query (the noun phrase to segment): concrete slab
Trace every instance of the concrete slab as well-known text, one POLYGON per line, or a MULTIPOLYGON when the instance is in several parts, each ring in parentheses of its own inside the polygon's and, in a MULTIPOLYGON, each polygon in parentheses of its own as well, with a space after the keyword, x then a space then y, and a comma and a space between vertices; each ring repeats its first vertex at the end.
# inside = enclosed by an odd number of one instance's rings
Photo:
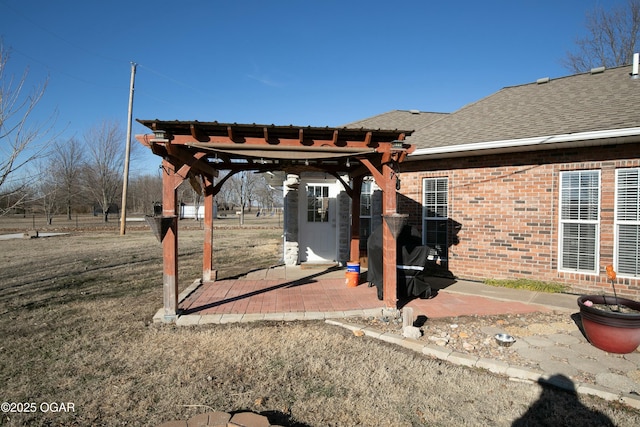
POLYGON ((176 321, 176 325, 181 326, 192 326, 197 325, 200 323, 201 317, 200 315, 188 315, 184 316, 179 316, 176 321))
POLYGON ((442 360, 446 360, 452 352, 452 350, 448 348, 435 345, 425 345, 422 350, 423 354, 442 360))
POLYGON ((385 334, 381 334, 378 338, 382 341, 388 342, 390 343, 397 344, 401 343, 404 339, 405 338, 401 335, 396 334, 392 333, 383 333, 385 334))
POLYGON ((624 358, 619 355, 612 355, 602 352, 603 354, 597 358, 600 363, 607 367, 611 370, 623 372, 628 372, 638 368, 638 366, 630 361, 624 358))
POLYGON ((629 393, 633 392, 640 393, 640 384, 634 381, 629 377, 613 373, 608 372, 596 375, 596 383, 601 386, 609 388, 609 389, 618 390, 624 393, 629 393))
POLYGON ((563 360, 568 360, 568 359, 581 357, 582 355, 569 348, 565 346, 552 345, 552 346, 542 349, 551 357, 563 360))
POLYGON ((559 374, 571 378, 575 378, 578 374, 578 370, 572 366, 565 362, 554 360, 548 360, 539 362, 540 369, 544 372, 548 374, 555 375, 559 374))
POLYGON ((611 401, 615 401, 619 399, 620 393, 615 392, 608 388, 597 385, 591 384, 578 384, 576 388, 577 392, 583 394, 595 396, 599 397, 603 399, 611 401))
POLYGON ((608 368, 600 363, 596 360, 591 359, 583 357, 576 357, 574 358, 570 358, 568 361, 569 364, 576 369, 594 375, 610 372, 608 368))
POLYGON ((284 313, 283 314, 283 320, 287 321, 304 320, 306 319, 305 312, 286 312, 284 313))
POLYGON ((581 343, 569 345, 569 349, 570 348, 585 357, 599 358, 607 354, 599 349, 593 346, 587 342, 579 342, 581 343))
POLYGON ((248 322, 259 321, 264 320, 264 314, 260 313, 246 313, 248 314, 244 314, 241 320, 241 322, 248 322))
POLYGON ((543 373, 538 370, 530 369, 532 368, 510 366, 507 370, 505 374, 510 377, 526 380, 537 381, 543 376, 543 373))
POLYGON ((636 409, 640 409, 640 395, 637 393, 623 393, 623 394, 620 398, 620 402, 636 409))
POLYGON ((580 343, 581 341, 580 339, 574 336, 565 334, 557 333, 559 334, 552 334, 547 337, 550 340, 555 344, 558 344, 567 345, 567 346, 580 343))
POLYGON ((517 301, 526 303, 537 304, 559 310, 574 311, 578 311, 577 302, 577 296, 568 294, 550 293, 545 293, 523 290, 491 286, 482 283, 462 280, 459 280, 443 289, 447 292, 475 295, 506 301, 517 301))
POLYGON ((208 324, 219 324, 222 317, 222 314, 204 314, 206 315, 201 315, 200 323, 201 325, 208 324))
POLYGON ((624 359, 629 361, 635 364, 640 366, 640 351, 639 353, 637 349, 636 352, 631 353, 624 355, 623 356, 624 359))
POLYGON ((528 348, 518 349, 517 351, 520 356, 526 359, 532 360, 538 362, 549 360, 549 356, 544 350, 536 348, 528 348))
POLYGON ((460 365, 471 367, 474 367, 479 359, 478 357, 470 355, 463 353, 456 352, 454 351, 447 357, 446 361, 460 365))
POLYGON ((530 345, 536 347, 549 347, 554 345, 554 342, 550 340, 545 337, 537 336, 527 336, 527 337, 520 338, 525 341, 530 345))
POLYGON ((370 337, 377 338, 381 336, 382 334, 382 332, 373 328, 369 327, 367 327, 362 329, 365 334, 366 335, 370 337))
POLYGON ((424 342, 417 340, 409 338, 405 338, 400 342, 398 344, 403 347, 416 352, 421 353, 424 346, 424 342))
POLYGON ((327 317, 326 316, 324 312, 307 312, 303 313, 303 318, 306 320, 323 320, 327 317))
POLYGON ((476 363, 476 367, 487 370, 494 373, 503 375, 506 374, 507 370, 510 366, 506 362, 498 361, 492 359, 484 358, 479 358, 476 363))

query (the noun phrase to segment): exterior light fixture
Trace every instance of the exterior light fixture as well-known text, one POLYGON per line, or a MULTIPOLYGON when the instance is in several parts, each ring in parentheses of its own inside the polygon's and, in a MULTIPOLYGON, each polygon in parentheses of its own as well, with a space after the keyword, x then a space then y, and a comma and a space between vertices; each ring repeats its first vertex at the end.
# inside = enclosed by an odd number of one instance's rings
POLYGON ((153 142, 166 142, 168 141, 167 136, 167 134, 165 130, 155 130, 153 131, 154 137, 152 141, 153 142))
POLYGON ((304 163, 306 167, 307 165, 308 167, 309 163, 308 158, 307 160, 306 158, 304 163))
POLYGON ((400 140, 395 140, 391 142, 391 145, 392 149, 398 150, 403 149, 403 147, 404 141, 400 140))
POLYGON ((346 167, 349 168, 350 168, 351 165, 350 162, 349 158, 347 158, 346 163, 346 167))

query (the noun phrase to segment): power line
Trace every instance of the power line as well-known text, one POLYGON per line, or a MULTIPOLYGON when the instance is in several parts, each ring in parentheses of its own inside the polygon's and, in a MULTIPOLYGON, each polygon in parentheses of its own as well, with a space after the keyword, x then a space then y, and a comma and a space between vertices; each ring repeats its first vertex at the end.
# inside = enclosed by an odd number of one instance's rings
POLYGON ((176 84, 184 87, 201 94, 202 95, 209 96, 211 95, 195 87, 189 85, 183 82, 163 74, 144 65, 138 63, 138 66, 160 77, 171 81, 176 84))

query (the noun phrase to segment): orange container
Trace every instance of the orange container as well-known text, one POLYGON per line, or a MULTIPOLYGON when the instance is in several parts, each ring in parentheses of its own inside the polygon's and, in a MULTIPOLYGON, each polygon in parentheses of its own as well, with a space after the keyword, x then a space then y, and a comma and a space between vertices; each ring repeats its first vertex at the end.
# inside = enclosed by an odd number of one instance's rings
POLYGON ((346 282, 347 287, 354 288, 352 287, 357 287, 359 283, 359 276, 360 276, 359 272, 351 272, 347 271, 346 274, 346 279, 345 284, 346 282))

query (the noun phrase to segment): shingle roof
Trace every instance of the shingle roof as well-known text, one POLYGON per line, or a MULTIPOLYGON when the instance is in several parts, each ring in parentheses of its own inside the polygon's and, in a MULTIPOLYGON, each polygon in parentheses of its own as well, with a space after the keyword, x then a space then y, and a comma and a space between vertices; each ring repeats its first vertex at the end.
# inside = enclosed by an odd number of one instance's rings
POLYGON ((445 113, 421 112, 414 110, 396 110, 344 125, 350 128, 409 129, 416 131, 406 140, 421 149, 510 140, 598 131, 605 131, 640 127, 640 79, 630 78, 631 66, 622 66, 594 73, 586 73, 551 79, 542 79, 538 82, 504 88, 489 96, 449 114, 445 113))
POLYGON ((389 112, 384 113, 368 118, 347 124, 345 127, 352 128, 385 129, 397 129, 418 130, 423 128, 429 124, 447 115, 447 113, 424 112, 416 110, 394 110, 389 112))
POLYGON ((420 148, 426 148, 515 139, 582 132, 640 127, 640 79, 630 78, 631 66, 624 66, 605 70, 599 73, 587 73, 505 88, 489 96, 428 124, 415 132, 408 141, 420 148))

